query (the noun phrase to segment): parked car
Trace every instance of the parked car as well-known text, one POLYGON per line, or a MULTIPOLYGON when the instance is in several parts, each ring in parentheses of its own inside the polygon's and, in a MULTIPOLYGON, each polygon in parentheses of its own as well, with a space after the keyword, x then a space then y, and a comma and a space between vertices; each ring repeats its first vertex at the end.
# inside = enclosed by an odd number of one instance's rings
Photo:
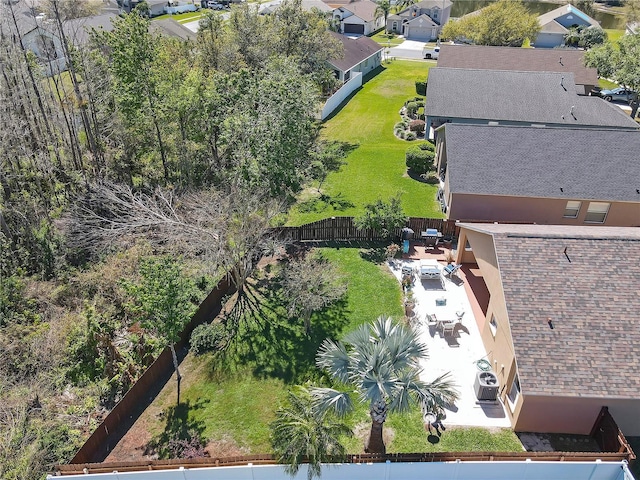
POLYGON ((207 3, 207 8, 213 9, 216 10, 221 10, 225 7, 222 4, 212 0, 208 0, 207 3))
POLYGON ((437 46, 431 49, 426 47, 423 51, 423 58, 428 59, 438 59, 439 55, 440 48, 441 47, 437 46))
POLYGON ((623 101, 628 103, 632 99, 635 94, 632 90, 621 87, 616 88, 608 90, 602 90, 598 93, 604 100, 609 101, 623 101))

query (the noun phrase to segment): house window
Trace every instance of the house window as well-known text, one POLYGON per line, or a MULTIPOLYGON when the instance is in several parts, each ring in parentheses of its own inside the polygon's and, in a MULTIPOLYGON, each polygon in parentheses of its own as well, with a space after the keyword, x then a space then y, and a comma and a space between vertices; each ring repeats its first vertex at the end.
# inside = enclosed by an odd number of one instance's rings
POLYGON ((492 334, 495 338, 497 332, 498 324, 496 319, 494 315, 492 314, 489 325, 492 334))
POLYGON ((518 374, 516 373, 513 380, 509 391, 507 396, 512 410, 514 409, 521 392, 521 386, 520 386, 518 374))
POLYGON ((566 218, 577 218, 581 207, 581 202, 579 201, 568 201, 566 205, 565 210, 563 217, 566 218))
POLYGON ((604 223, 611 203, 597 202, 590 202, 585 218, 585 222, 594 223, 604 223))
POLYGON ((392 31, 397 31, 398 29, 398 23, 397 21, 393 21, 392 26, 392 31))
POLYGON ((350 76, 351 70, 350 70, 346 72, 345 71, 344 78, 344 82, 346 83, 350 78, 350 76))

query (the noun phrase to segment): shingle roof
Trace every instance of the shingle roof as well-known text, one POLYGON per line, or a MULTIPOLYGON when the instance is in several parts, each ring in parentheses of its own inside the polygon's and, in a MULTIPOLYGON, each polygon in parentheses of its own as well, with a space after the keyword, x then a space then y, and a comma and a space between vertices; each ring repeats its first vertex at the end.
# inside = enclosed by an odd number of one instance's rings
POLYGON ((542 49, 470 45, 460 45, 442 44, 438 60, 438 67, 524 71, 556 72, 573 73, 576 84, 589 85, 598 85, 597 69, 584 67, 584 51, 575 49, 542 49))
POLYGON ((348 70, 382 49, 383 47, 369 37, 362 36, 356 39, 352 39, 343 35, 338 34, 334 32, 330 32, 332 36, 343 44, 344 48, 344 53, 343 58, 331 60, 330 63, 335 67, 343 71, 348 70))
POLYGON ((412 5, 420 8, 430 9, 434 7, 438 7, 440 9, 446 8, 451 6, 454 4, 449 0, 423 0, 412 5))
POLYGON ((584 129, 524 127, 457 124, 444 125, 449 187, 451 193, 470 193, 484 195, 499 195, 523 197, 581 199, 638 202, 638 223, 640 223, 640 166, 638 154, 640 150, 640 131, 623 131, 584 129))
POLYGON ((349 11, 363 20, 369 22, 375 20, 375 13, 378 6, 375 2, 368 0, 358 0, 342 6, 340 8, 344 9, 349 11))
POLYGON ((524 395, 530 394, 577 397, 637 398, 640 393, 640 321, 640 297, 637 292, 640 281, 640 228, 466 224, 468 228, 492 234, 504 292, 521 387, 524 395), (553 330, 548 325, 547 318, 552 318, 553 330))
POLYGON ((543 31, 545 31, 545 26, 549 24, 554 23, 556 18, 560 17, 568 13, 572 13, 575 15, 580 17, 592 25, 600 26, 599 22, 589 16, 583 12, 572 5, 566 4, 555 9, 542 15, 538 16, 538 21, 543 28, 543 31))
POLYGON ((492 121, 507 121, 563 126, 579 125, 599 127, 638 128, 637 124, 617 107, 595 97, 577 96, 573 73, 529 72, 448 68, 437 67, 429 71, 425 112, 427 116, 464 119, 478 119, 492 121))

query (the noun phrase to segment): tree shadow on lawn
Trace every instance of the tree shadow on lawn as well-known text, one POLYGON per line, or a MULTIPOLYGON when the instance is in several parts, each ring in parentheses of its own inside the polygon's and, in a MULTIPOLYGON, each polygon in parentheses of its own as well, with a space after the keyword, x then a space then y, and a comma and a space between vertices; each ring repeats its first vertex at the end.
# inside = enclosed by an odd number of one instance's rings
POLYGON ((348 323, 347 314, 347 303, 344 299, 323 310, 312 315, 311 322, 311 332, 307 336, 302 319, 289 319, 282 309, 261 322, 260 324, 253 322, 247 325, 239 332, 233 347, 233 360, 239 364, 251 366, 254 375, 260 378, 268 377, 280 379, 289 384, 302 383, 311 377, 319 375, 315 363, 316 354, 321 343, 328 337, 335 338, 340 335, 344 326, 348 323))
POLYGON ((159 458, 171 458, 175 455, 176 443, 179 442, 185 445, 194 443, 202 444, 202 438, 205 428, 204 423, 196 420, 188 414, 194 411, 203 409, 206 404, 211 402, 207 399, 200 399, 192 405, 190 400, 168 407, 162 414, 166 421, 164 429, 162 433, 156 436, 147 444, 144 454, 149 455, 157 454, 159 458))
MULTIPOLYGON (((346 97, 335 110, 324 119, 323 122, 329 121, 330 120, 337 115, 362 88, 363 87, 359 87, 346 97)), ((362 81, 362 85, 366 84, 366 83, 379 74, 383 72, 387 68, 381 65, 364 75, 362 81)))

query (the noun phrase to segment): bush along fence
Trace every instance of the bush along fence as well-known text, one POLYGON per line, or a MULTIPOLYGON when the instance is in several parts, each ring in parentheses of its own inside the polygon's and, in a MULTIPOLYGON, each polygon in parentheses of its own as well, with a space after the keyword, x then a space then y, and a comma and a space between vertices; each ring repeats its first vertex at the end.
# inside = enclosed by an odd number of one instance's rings
MULTIPOLYGON (((369 229, 359 230, 354 224, 354 217, 333 217, 296 227, 280 227, 275 230, 281 238, 296 242, 331 241, 372 241, 385 239, 379 233, 369 229)), ((457 238, 459 231, 455 220, 438 219, 430 218, 411 217, 405 225, 415 231, 411 239, 420 239, 420 233, 429 229, 436 229, 446 238, 457 238)), ((402 229, 397 229, 393 234, 392 238, 396 240, 400 237, 402 229)))
MULTIPOLYGON (((79 464, 103 461, 154 399, 174 373, 174 366, 170 351, 167 347, 148 368, 106 417, 100 425, 87 440, 70 462, 70 464, 79 464)), ((176 345, 176 351, 181 353, 179 361, 184 358, 190 335, 195 327, 205 322, 210 321, 221 311, 222 299, 233 290, 229 279, 226 275, 209 294, 201 304, 181 334, 181 339, 176 345)))

